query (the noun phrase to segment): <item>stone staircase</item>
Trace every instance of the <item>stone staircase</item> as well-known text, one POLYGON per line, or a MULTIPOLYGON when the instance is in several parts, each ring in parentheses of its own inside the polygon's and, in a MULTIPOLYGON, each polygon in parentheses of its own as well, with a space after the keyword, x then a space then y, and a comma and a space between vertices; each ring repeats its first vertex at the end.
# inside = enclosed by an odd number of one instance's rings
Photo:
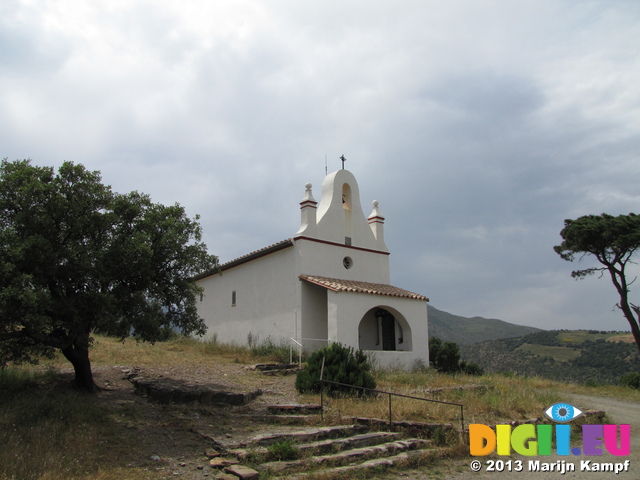
POLYGON ((248 369, 260 371, 264 375, 285 375, 296 374, 300 369, 300 365, 296 363, 270 363, 266 364, 256 364, 248 369))
POLYGON ((349 419, 350 423, 341 425, 309 428, 283 433, 257 436, 242 445, 227 449, 219 463, 230 462, 225 471, 245 480, 258 479, 262 472, 268 478, 300 479, 321 476, 325 478, 338 477, 346 471, 373 471, 410 462, 417 463, 437 454, 442 450, 428 437, 436 431, 454 431, 453 426, 398 422, 391 424, 380 420, 360 419, 349 419), (241 466, 245 475, 238 475, 241 466))

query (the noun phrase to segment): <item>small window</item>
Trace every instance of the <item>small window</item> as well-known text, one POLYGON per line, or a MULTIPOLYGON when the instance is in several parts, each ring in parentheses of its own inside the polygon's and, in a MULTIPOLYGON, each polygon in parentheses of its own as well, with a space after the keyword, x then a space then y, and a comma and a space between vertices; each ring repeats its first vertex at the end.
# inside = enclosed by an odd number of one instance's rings
POLYGON ((232 297, 231 304, 232 306, 236 306, 237 298, 237 294, 235 290, 233 290, 232 293, 232 297))
POLYGON ((350 246, 352 245, 352 241, 351 237, 345 236, 345 244, 346 246, 350 246))
POLYGON ((349 257, 348 256, 343 258, 343 265, 346 269, 350 269, 351 268, 353 264, 353 260, 349 257))

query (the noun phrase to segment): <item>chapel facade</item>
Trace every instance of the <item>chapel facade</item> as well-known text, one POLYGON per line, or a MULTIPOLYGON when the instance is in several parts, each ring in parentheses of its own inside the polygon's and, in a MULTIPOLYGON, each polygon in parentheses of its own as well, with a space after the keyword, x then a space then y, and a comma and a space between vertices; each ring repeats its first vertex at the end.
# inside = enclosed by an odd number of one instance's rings
POLYGON ((197 311, 208 327, 208 335, 215 335, 218 341, 245 344, 249 341, 270 340, 277 344, 283 342, 300 344, 308 351, 336 342, 367 351, 379 366, 410 368, 417 365, 428 366, 428 340, 427 297, 390 285, 389 251, 384 239, 384 219, 375 200, 370 216, 366 217, 361 207, 358 184, 352 172, 342 169, 326 176, 322 185, 321 199, 319 203, 314 199, 311 184, 307 184, 301 204, 301 226, 294 236, 221 265, 221 273, 207 272, 196 277, 196 282, 205 289, 197 311))

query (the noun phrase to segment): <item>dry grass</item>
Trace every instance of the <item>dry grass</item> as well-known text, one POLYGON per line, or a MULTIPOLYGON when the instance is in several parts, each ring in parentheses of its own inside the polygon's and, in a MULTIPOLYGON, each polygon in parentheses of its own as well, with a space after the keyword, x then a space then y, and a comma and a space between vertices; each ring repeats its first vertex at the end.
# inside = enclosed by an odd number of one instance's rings
MULTIPOLYGON (((589 387, 569 384, 538 378, 526 378, 517 376, 487 375, 480 377, 461 375, 452 376, 440 374, 432 370, 413 372, 377 372, 378 389, 385 391, 464 405, 464 421, 467 425, 471 423, 497 424, 540 417, 545 408, 554 403, 566 400, 566 393, 571 393, 622 398, 632 401, 640 401, 640 392, 625 387, 589 387)), ((440 423, 445 422, 458 425, 460 421, 460 408, 454 406, 430 403, 401 397, 392 397, 393 420, 409 420, 440 423)), ((385 419, 389 418, 389 395, 380 394, 374 397, 360 399, 352 397, 332 398, 324 397, 330 413, 336 417, 358 416, 385 419)), ((305 395, 305 402, 320 402, 319 395, 305 395)))
POLYGON ((23 368, 3 370, 1 377, 0 402, 2 406, 0 413, 0 479, 32 479, 51 480, 101 478, 119 478, 115 476, 96 477, 102 464, 108 463, 109 459, 121 457, 132 444, 113 437, 110 427, 109 412, 88 399, 86 394, 71 390, 57 383, 48 371, 30 372, 23 368))
MULTIPOLYGON (((58 372, 70 370, 70 364, 59 354, 35 366, 23 365, 6 367, 0 374, 0 480, 82 480, 86 479, 113 480, 151 480, 159 477, 147 468, 129 465, 129 462, 140 463, 139 440, 134 431, 115 427, 125 425, 134 425, 140 421, 137 410, 101 401, 96 396, 69 389, 69 378, 61 378, 58 372)), ((124 364, 141 366, 194 365, 219 365, 223 363, 254 363, 278 361, 282 351, 268 345, 256 346, 252 349, 184 338, 177 338, 167 342, 153 344, 96 336, 90 354, 93 367, 124 364)))
MULTIPOLYGON (((222 363, 238 363, 243 364, 269 362, 288 361, 289 355, 288 347, 267 342, 249 347, 232 344, 222 344, 215 341, 201 341, 193 338, 177 337, 168 341, 155 343, 141 342, 132 339, 120 340, 116 338, 99 335, 94 335, 94 340, 90 355, 92 366, 106 366, 124 364, 142 366, 191 365, 216 365, 222 363)), ((54 359, 41 361, 41 367, 69 368, 69 362, 59 353, 54 359)))
MULTIPOLYGON (((136 449, 136 436, 114 426, 139 422, 138 412, 104 402, 93 401, 93 397, 70 390, 61 383, 54 369, 70 367, 61 356, 35 367, 12 367, 0 372, 0 480, 81 480, 88 479, 109 480, 116 479, 145 480, 154 478, 154 472, 140 466, 128 466, 128 459, 136 449)), ((500 423, 540 416, 544 408, 557 401, 563 401, 566 392, 624 398, 630 401, 640 401, 640 392, 626 388, 609 386, 605 388, 585 387, 539 379, 495 375, 478 377, 441 375, 431 370, 412 372, 376 372, 378 388, 382 390, 464 404, 465 423, 500 423), (458 388, 479 386, 484 388, 458 388)), ((253 363, 274 361, 289 353, 286 348, 272 346, 263 350, 187 339, 177 339, 153 345, 98 336, 91 351, 94 366, 126 365, 151 366, 180 365, 219 365, 225 363, 253 363)), ((394 398, 392 402, 394 419, 458 424, 460 409, 444 405, 432 405, 410 399, 394 398)), ((328 399, 330 410, 335 416, 357 416, 388 419, 388 396, 382 395, 377 398, 354 399, 346 398, 328 399)), ((319 403, 319 396, 304 395, 301 402, 319 403)))
POLYGON ((288 359, 288 351, 283 347, 267 343, 254 346, 250 348, 232 344, 222 344, 215 341, 201 341, 193 338, 177 337, 169 341, 155 344, 128 339, 124 341, 108 337, 96 336, 95 347, 92 351, 92 364, 97 365, 114 365, 126 359, 128 364, 161 366, 181 364, 186 365, 213 365, 221 363, 252 363, 281 361, 284 354, 288 359))

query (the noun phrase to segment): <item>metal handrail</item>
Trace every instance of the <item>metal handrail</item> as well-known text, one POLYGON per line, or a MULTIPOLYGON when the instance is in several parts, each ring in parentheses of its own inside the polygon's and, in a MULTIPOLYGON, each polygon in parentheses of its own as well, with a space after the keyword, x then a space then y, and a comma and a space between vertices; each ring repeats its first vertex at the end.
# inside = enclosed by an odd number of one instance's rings
MULTIPOLYGON (((299 366, 301 366, 302 350, 302 344, 300 343, 295 339, 291 337, 290 336, 290 341, 298 345, 299 349, 299 353, 298 351, 299 357, 299 366)), ((290 363, 293 363, 293 356, 292 358, 293 352, 293 346, 294 345, 290 344, 290 363)))
POLYGON ((464 405, 462 404, 424 398, 390 392, 363 387, 326 380, 323 379, 325 358, 323 358, 320 377, 321 387, 321 416, 324 421, 324 384, 327 383, 347 387, 363 390, 375 393, 384 394, 389 396, 389 424, 392 425, 392 401, 391 403, 392 396, 400 397, 429 402, 443 404, 460 407, 461 434, 464 435, 465 430, 464 427, 464 405))
MULTIPOLYGON (((296 338, 290 337, 290 342, 294 343, 298 346, 298 362, 301 367, 302 361, 302 354, 303 344, 299 342, 296 338)), ((328 339, 301 338, 299 340, 315 341, 320 342, 328 342, 328 339)), ((293 345, 290 343, 290 363, 293 363, 293 345)))

